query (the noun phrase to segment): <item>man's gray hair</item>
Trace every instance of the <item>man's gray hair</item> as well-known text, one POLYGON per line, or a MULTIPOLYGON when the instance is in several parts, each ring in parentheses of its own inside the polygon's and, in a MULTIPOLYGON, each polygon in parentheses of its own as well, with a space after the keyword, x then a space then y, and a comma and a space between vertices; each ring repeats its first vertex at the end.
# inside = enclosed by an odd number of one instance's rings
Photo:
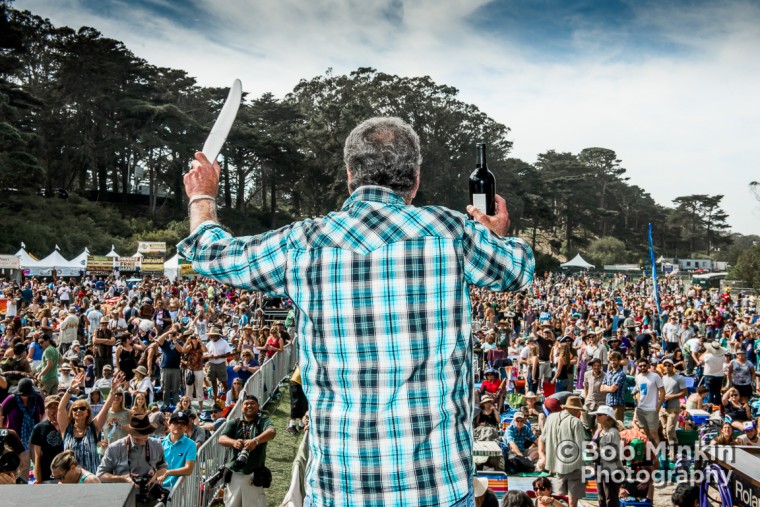
POLYGON ((400 194, 408 201, 415 187, 420 165, 422 161, 419 138, 413 128, 398 117, 375 117, 360 123, 347 137, 344 149, 344 160, 351 174, 349 188, 351 192, 364 185, 376 185, 386 187, 400 194))

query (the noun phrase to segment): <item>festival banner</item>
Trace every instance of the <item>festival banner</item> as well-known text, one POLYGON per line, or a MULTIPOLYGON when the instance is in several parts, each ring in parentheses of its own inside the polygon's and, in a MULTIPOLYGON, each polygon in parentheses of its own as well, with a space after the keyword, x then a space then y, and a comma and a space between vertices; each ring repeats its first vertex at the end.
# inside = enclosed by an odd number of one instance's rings
POLYGON ((12 255, 0 255, 0 269, 20 269, 20 260, 18 256, 12 255))
POLYGON ((163 275, 166 250, 166 242, 138 242, 138 252, 144 255, 141 262, 141 272, 145 274, 163 275))
POLYGON ((166 251, 166 242, 138 242, 138 253, 145 254, 156 254, 165 255, 166 251))
POLYGON ((112 274, 113 270, 113 259, 106 256, 87 256, 86 273, 89 275, 98 275, 107 276, 112 274))
POLYGON ((141 263, 141 272, 145 274, 155 274, 162 275, 164 271, 164 255, 144 254, 141 263))
POLYGON ((130 272, 137 272, 140 268, 141 263, 141 259, 138 255, 137 257, 122 257, 118 258, 117 265, 118 269, 121 273, 130 272))
POLYGON ((180 270, 179 275, 182 277, 193 277, 200 275, 194 270, 192 266, 192 262, 187 260, 180 257, 178 260, 180 270))

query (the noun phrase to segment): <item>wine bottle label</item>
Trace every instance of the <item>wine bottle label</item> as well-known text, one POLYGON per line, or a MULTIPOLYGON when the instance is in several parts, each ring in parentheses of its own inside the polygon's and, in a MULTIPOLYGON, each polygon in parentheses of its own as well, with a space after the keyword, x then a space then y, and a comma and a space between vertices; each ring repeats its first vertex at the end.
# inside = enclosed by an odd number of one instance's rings
POLYGON ((487 213, 487 205, 486 194, 472 194, 472 204, 479 210, 484 213, 487 213))

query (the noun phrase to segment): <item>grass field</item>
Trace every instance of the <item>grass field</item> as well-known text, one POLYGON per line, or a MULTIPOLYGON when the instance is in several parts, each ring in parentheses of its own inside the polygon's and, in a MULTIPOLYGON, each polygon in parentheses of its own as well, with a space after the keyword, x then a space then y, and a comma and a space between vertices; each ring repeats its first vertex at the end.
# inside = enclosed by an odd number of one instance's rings
POLYGON ((266 405, 263 409, 268 412, 277 432, 276 438, 267 444, 267 456, 266 465, 272 471, 273 479, 271 486, 266 492, 269 507, 279 507, 290 485, 292 468, 303 434, 291 435, 286 431, 288 425, 290 413, 290 396, 287 378, 280 387, 280 396, 266 405))

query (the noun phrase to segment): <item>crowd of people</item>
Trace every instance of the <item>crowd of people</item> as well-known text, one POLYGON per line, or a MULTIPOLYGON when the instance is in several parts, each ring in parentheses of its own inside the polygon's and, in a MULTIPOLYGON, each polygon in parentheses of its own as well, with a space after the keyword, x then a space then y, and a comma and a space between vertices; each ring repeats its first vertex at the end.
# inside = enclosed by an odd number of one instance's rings
MULTIPOLYGON (((656 306, 651 280, 618 275, 603 277, 551 274, 536 279, 528 293, 496 294, 484 291, 472 293, 475 350, 481 355, 478 411, 473 422, 476 438, 498 440, 504 452, 502 464, 510 472, 548 471, 555 477, 555 492, 574 507, 587 491, 580 472, 585 463, 583 452, 562 456, 562 445, 573 441, 578 449, 609 448, 663 442, 668 450, 664 455, 638 455, 632 460, 622 460, 617 452, 608 460, 602 452, 594 464, 598 476, 611 477, 615 471, 655 471, 678 459, 678 430, 709 435, 705 443, 759 445, 757 409, 752 407, 760 382, 755 373, 760 357, 760 325, 757 314, 757 298, 753 293, 707 290, 674 276, 660 281, 661 307, 656 306), (706 421, 691 416, 704 410, 709 416, 706 421)), ((653 481, 597 480, 600 506, 618 506, 620 499, 653 500, 653 481)), ((496 467, 495 459, 487 461, 486 468, 496 467)))
MULTIPOLYGON (((29 483, 31 469, 33 484, 66 483, 132 482, 139 491, 140 504, 153 505, 162 502, 179 477, 192 474, 197 451, 211 432, 227 424, 219 443, 232 448, 234 456, 228 464, 232 478, 225 491, 227 505, 266 505, 263 489, 237 477, 265 474, 266 443, 276 435, 267 414, 261 412, 258 399, 242 390, 247 380, 290 341, 294 328, 295 313, 281 307, 282 321, 271 321, 264 312, 262 295, 230 289, 210 280, 193 279, 181 282, 147 277, 126 284, 122 279, 89 277, 82 279, 26 279, 23 284, 0 280, 3 296, 13 302, 0 323, 0 400, 2 404, 0 427, 6 429, 0 445, 0 483, 29 483), (243 417, 227 420, 228 413, 239 402, 243 417), (233 458, 245 450, 249 460, 241 464, 233 458)), ((301 414, 290 422, 289 433, 297 434, 303 426, 301 414)))
MULTIPOLYGON (((0 322, 0 393, 5 452, 19 456, 17 468, 0 474, 2 482, 27 482, 32 468, 35 484, 140 481, 170 489, 179 477, 192 473, 196 450, 213 430, 222 426, 229 407, 241 400, 244 417, 227 426, 219 442, 238 451, 260 449, 276 433, 255 398, 246 396, 241 386, 262 364, 283 348, 295 332, 295 311, 289 308, 286 319, 268 325, 262 309, 262 296, 201 279, 176 282, 151 278, 121 286, 110 280, 28 280, 22 285, 3 282, 3 293, 15 300, 17 311, 0 322)), ((513 471, 549 471, 556 477, 545 495, 536 490, 539 505, 551 505, 560 497, 574 507, 586 491, 580 474, 584 456, 559 460, 556 451, 565 440, 601 446, 662 441, 677 449, 676 431, 696 429, 689 412, 696 409, 719 415, 723 423, 710 442, 725 445, 760 445, 756 414, 751 405, 760 381, 754 373, 760 359, 760 334, 755 295, 703 290, 677 278, 661 283, 662 305, 658 314, 649 280, 621 276, 599 277, 550 274, 535 280, 531 288, 519 294, 472 290, 473 344, 480 382, 474 425, 476 438, 497 439, 504 449, 502 465, 513 471)), ((264 451, 246 464, 232 464, 229 505, 246 505, 264 493, 243 479, 264 465, 264 451)), ((620 497, 652 498, 653 485, 599 480, 600 506, 616 506, 620 497)), ((662 457, 643 456, 638 462, 598 461, 595 466, 608 472, 628 467, 653 470, 662 457)), ((287 429, 295 435, 302 427, 301 415, 307 410, 296 371, 294 397, 301 408, 287 429)))

